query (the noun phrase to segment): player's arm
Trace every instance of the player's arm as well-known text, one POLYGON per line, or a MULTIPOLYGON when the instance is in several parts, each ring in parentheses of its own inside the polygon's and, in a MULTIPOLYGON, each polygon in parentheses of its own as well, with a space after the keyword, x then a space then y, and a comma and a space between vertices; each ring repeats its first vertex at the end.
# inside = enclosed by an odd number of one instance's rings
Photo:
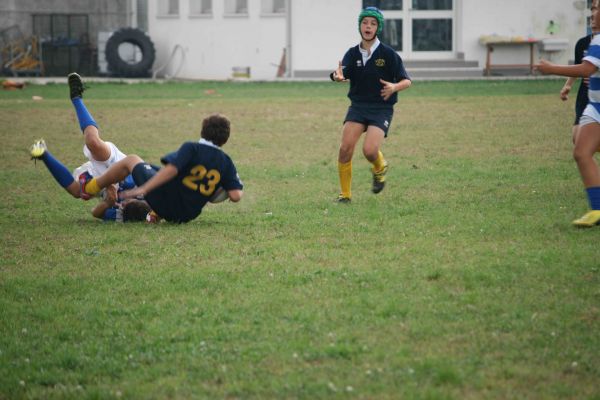
POLYGON ((113 207, 109 203, 105 201, 100 201, 92 210, 92 215, 96 218, 100 219, 104 219, 105 211, 113 207))
POLYGON ((105 188, 105 192, 104 199, 95 206, 92 210, 92 214, 95 218, 104 219, 105 211, 115 206, 117 199, 117 189, 115 185, 110 185, 105 188))
POLYGON ((571 90, 573 84, 575 83, 576 79, 575 77, 568 77, 566 81, 560 92, 560 96, 561 100, 565 101, 568 100, 568 96, 571 90))
POLYGON ((132 198, 140 196, 144 196, 176 177, 178 173, 178 169, 172 164, 167 164, 162 168, 149 180, 141 186, 135 188, 131 190, 122 192, 120 196, 121 200, 122 199, 132 198))
POLYGON ((382 85, 381 96, 384 100, 388 100, 394 93, 404 90, 410 87, 412 83, 410 79, 404 79, 396 83, 388 82, 380 78, 380 82, 382 85))
POLYGON ((540 63, 533 68, 544 74, 548 74, 565 76, 570 77, 589 77, 597 71, 598 67, 595 65, 585 60, 581 64, 573 65, 559 65, 551 63, 545 60, 540 60, 540 63))

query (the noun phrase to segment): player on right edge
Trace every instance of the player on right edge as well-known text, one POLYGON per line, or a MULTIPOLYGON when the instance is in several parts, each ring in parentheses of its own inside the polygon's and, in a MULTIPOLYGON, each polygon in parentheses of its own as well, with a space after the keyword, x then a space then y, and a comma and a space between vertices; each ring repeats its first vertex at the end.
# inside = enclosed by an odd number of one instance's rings
MULTIPOLYGON (((588 198, 590 210, 580 218, 573 221, 574 225, 580 227, 590 227, 600 224, 600 170, 594 158, 594 154, 600 145, 600 35, 596 35, 591 41, 588 51, 581 64, 573 65, 558 65, 542 60, 536 67, 541 73, 575 77, 589 77, 589 103, 585 109, 579 123, 573 155, 578 167, 588 198)), ((593 26, 600 26, 599 0, 594 0, 591 7, 593 26)))

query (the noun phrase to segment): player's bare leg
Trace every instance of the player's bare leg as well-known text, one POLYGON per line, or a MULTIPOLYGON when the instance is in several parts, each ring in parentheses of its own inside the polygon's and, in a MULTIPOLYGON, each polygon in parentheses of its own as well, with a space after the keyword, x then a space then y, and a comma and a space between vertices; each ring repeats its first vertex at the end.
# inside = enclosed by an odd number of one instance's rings
POLYGON ((104 161, 108 160, 111 154, 110 147, 100 138, 99 131, 94 125, 89 125, 83 131, 85 143, 91 154, 94 159, 98 161, 104 161))
POLYGON ((582 180, 587 192, 591 210, 583 216, 573 222, 574 225, 588 227, 596 225, 600 223, 600 170, 594 158, 594 154, 600 145, 600 123, 592 123, 580 126, 578 133, 573 154, 576 161, 582 180))
POLYGON ((380 150, 385 138, 385 133, 381 128, 374 126, 369 126, 367 130, 365 140, 363 144, 363 154, 372 165, 373 183, 372 192, 377 194, 382 191, 385 186, 385 176, 388 170, 388 164, 380 150))

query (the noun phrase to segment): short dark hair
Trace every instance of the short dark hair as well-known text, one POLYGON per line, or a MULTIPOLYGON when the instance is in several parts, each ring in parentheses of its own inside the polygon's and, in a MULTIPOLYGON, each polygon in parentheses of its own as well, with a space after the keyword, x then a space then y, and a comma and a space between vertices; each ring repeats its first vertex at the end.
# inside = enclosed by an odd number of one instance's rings
POLYGON ((220 147, 224 145, 228 141, 230 133, 230 123, 229 119, 222 115, 218 114, 214 114, 205 118, 202 123, 201 137, 211 142, 220 147))
POLYGON ((146 221, 146 216, 151 210, 151 209, 147 202, 139 200, 134 200, 129 202, 124 206, 123 211, 123 222, 139 222, 146 221))

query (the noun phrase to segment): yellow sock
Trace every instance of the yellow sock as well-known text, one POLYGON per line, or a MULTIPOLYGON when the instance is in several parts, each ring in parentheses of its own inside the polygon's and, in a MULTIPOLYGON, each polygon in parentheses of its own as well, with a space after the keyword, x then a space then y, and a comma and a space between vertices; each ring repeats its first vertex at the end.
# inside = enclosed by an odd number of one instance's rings
POLYGON ((338 169, 340 182, 341 192, 340 194, 342 197, 351 198, 351 193, 352 171, 352 161, 348 161, 350 162, 344 163, 338 162, 338 169))
POLYGON ((91 195, 95 195, 99 193, 102 189, 98 186, 96 178, 93 178, 91 181, 87 182, 84 188, 85 192, 91 195))
POLYGON ((372 166, 372 171, 375 172, 381 171, 384 168, 385 164, 385 160, 383 155, 381 151, 380 152, 379 150, 377 159, 371 163, 373 167, 372 166))

